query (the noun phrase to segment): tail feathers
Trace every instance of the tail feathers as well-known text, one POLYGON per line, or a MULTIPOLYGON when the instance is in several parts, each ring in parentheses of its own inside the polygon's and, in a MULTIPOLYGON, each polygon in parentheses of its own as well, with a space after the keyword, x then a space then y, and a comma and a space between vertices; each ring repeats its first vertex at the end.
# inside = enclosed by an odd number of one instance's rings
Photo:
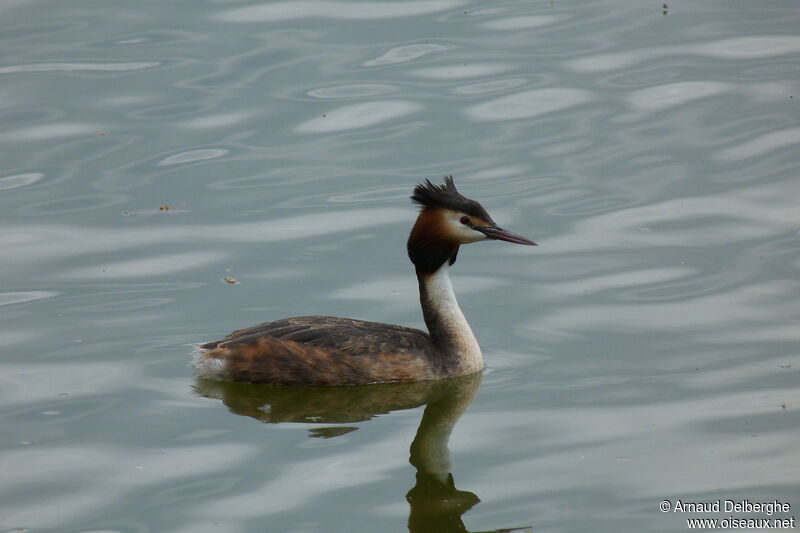
POLYGON ((225 367, 225 359, 211 356, 207 350, 206 345, 215 343, 208 343, 201 345, 197 345, 193 353, 192 366, 197 376, 214 379, 219 379, 223 380, 228 379, 225 367))

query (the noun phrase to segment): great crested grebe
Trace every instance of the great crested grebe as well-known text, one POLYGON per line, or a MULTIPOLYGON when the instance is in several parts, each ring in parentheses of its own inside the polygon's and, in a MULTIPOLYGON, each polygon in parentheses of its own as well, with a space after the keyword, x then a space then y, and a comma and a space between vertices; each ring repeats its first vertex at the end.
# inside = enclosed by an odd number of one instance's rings
POLYGON ((307 316, 282 319, 234 331, 221 340, 200 345, 194 364, 198 375, 209 378, 254 383, 293 385, 350 385, 383 382, 409 382, 435 379, 478 372, 483 369, 483 358, 479 345, 456 300, 449 276, 449 267, 455 263, 460 245, 491 239, 526 245, 536 245, 533 241, 498 227, 480 204, 461 195, 456 189, 452 177, 444 177, 444 185, 432 184, 429 180, 415 187, 411 199, 422 207, 407 242, 408 255, 416 270, 424 320, 430 334, 413 328, 346 318, 322 316, 307 316))

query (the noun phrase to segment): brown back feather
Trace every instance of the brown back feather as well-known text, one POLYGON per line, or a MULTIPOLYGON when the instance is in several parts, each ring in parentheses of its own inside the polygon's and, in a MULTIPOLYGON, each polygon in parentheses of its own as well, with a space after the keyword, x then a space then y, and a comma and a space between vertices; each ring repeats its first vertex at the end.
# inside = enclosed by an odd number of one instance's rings
POLYGON ((290 318, 262 324, 233 332, 221 341, 204 344, 208 351, 201 357, 225 360, 225 379, 254 383, 324 385, 360 384, 384 381, 417 381, 437 378, 438 354, 428 335, 419 330, 385 324, 333 317, 312 316, 290 318))

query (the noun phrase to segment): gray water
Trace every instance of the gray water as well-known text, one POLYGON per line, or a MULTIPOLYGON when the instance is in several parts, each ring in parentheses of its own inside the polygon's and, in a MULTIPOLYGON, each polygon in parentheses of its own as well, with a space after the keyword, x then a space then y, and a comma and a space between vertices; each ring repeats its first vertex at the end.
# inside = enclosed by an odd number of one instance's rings
POLYGON ((0 531, 239 532, 483 531, 507 528, 545 532, 685 531, 687 517, 786 518, 798 515, 799 498, 800 196, 800 11, 795 1, 729 2, 550 1, 493 3, 460 1, 122 2, 0 1, 0 531), (213 340, 238 327, 297 314, 330 314, 422 327, 413 272, 403 246, 415 212, 407 198, 416 182, 452 173, 463 194, 480 200, 500 225, 539 241, 538 249, 486 242, 462 248, 452 281, 488 361, 481 384, 366 387, 322 392, 196 382, 188 365, 192 343, 213 340), (662 513, 657 506, 661 500, 787 502, 789 513, 662 513))

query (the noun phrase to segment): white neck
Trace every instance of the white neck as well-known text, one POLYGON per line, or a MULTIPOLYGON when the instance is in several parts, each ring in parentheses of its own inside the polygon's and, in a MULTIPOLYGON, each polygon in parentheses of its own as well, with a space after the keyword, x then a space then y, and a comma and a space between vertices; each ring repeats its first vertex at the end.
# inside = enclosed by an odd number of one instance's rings
POLYGON ((420 296, 424 318, 434 343, 438 349, 448 356, 455 357, 459 362, 463 374, 480 371, 483 367, 483 360, 481 351, 476 339, 457 302, 449 275, 449 267, 446 263, 432 274, 419 274, 420 296))

